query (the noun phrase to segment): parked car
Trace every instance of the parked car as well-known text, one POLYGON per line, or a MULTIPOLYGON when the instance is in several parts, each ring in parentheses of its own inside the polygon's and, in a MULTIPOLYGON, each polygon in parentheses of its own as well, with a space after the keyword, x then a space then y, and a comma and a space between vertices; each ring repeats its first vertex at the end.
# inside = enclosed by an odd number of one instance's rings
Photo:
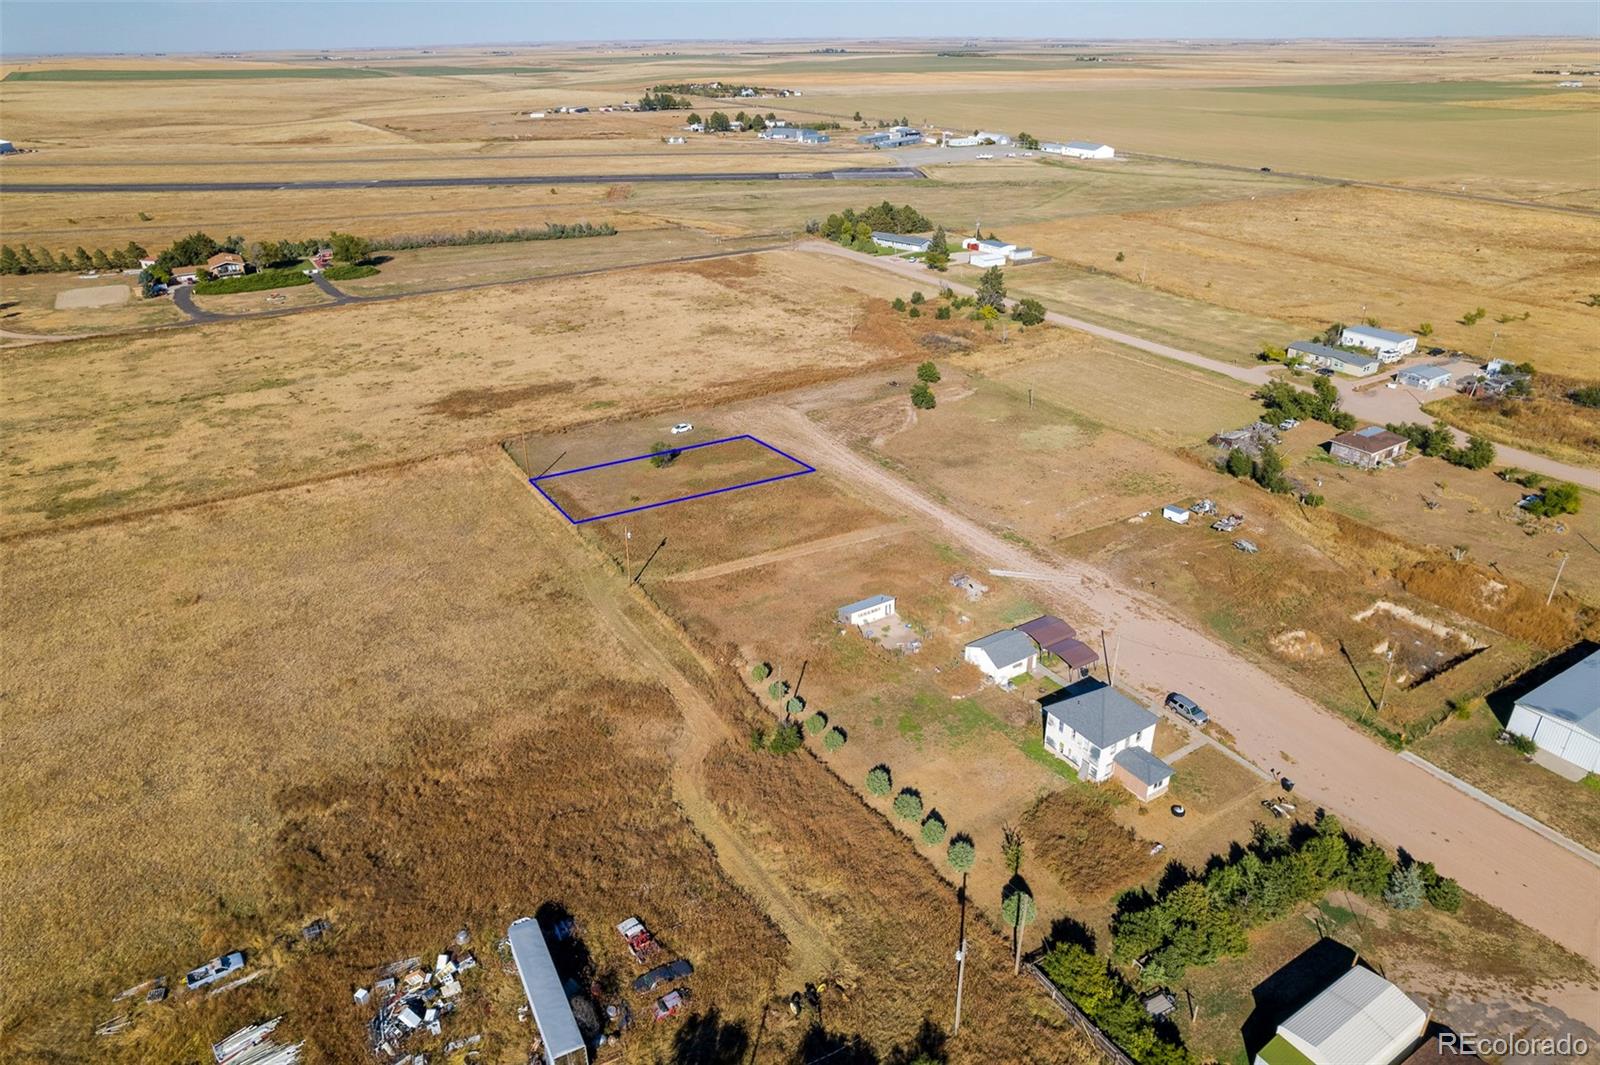
POLYGON ((686 423, 678 423, 672 426, 670 432, 675 435, 689 432, 693 430, 693 424, 684 422, 686 423))
POLYGON ((1320 376, 1329 377, 1333 377, 1335 372, 1332 368, 1326 367, 1321 367, 1316 370, 1316 374, 1320 376))
POLYGON ((635 979, 633 989, 640 993, 648 992, 663 984, 676 982, 692 974, 694 970, 692 964, 686 959, 679 959, 655 968, 635 979))
POLYGON ((191 990, 203 987, 243 968, 245 964, 245 956, 243 952, 235 951, 217 957, 186 974, 184 979, 185 987, 191 990))
POLYGON ((1299 420, 1294 418, 1289 418, 1279 423, 1278 428, 1281 431, 1288 431, 1293 429, 1300 424, 1299 420))
POLYGON ((1209 715, 1191 699, 1181 693, 1173 692, 1168 695, 1165 706, 1195 724, 1203 726, 1209 722, 1209 715))

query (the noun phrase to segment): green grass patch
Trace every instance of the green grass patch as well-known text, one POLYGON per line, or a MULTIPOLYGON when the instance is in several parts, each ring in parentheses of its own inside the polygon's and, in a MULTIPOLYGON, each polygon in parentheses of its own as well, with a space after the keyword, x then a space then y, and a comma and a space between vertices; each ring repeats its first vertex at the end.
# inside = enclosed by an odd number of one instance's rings
POLYGON ((1581 781, 1582 786, 1593 792, 1600 794, 1600 775, 1593 773, 1588 773, 1581 781))
POLYGON ((368 68, 332 67, 288 68, 242 68, 161 69, 88 69, 66 68, 32 71, 13 71, 5 76, 4 81, 77 82, 123 81, 244 80, 284 79, 346 79, 390 76, 390 72, 368 68))
POLYGON ((331 281, 338 281, 351 280, 373 276, 381 272, 378 267, 364 264, 342 264, 327 268, 323 272, 323 276, 331 281))
POLYGON ((1041 736, 1029 736, 1018 744, 1020 750, 1030 759, 1064 779, 1073 782, 1079 781, 1076 771, 1070 764, 1057 757, 1045 748, 1041 736))
POLYGON ((312 283, 311 277, 297 269, 262 270, 237 277, 198 282, 192 287, 197 295, 219 295, 268 290, 312 283))

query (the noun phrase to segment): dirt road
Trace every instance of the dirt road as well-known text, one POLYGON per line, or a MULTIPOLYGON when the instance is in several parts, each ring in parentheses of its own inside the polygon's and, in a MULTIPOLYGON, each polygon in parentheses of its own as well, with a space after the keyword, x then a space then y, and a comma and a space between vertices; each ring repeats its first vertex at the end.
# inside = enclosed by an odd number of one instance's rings
MULTIPOLYGON (((1047 322, 1230 377, 1256 388, 1271 380, 1271 366, 1239 366, 1053 311, 1046 311, 1047 322)), ((868 256, 827 241, 808 241, 797 245, 799 250, 848 258, 919 282, 947 286, 962 294, 974 294, 974 288, 933 275, 922 264, 885 256, 868 256)), ((1503 464, 1519 467, 1600 491, 1600 471, 1576 466, 1514 447, 1496 444, 1497 458, 1503 464)), ((1336 378, 1346 411, 1365 421, 1383 424, 1393 416, 1392 402, 1385 388, 1359 393, 1353 390, 1362 381, 1336 378)), ((1465 442, 1465 434, 1455 430, 1459 442, 1465 442)))
POLYGON ((1350 827, 1411 851, 1479 896, 1591 961, 1600 961, 1600 872, 1577 856, 1490 810, 1407 762, 1216 641, 1175 617, 1165 606, 1094 567, 1045 554, 1037 556, 934 500, 838 441, 796 409, 773 406, 741 415, 741 430, 802 445, 814 464, 857 483, 880 501, 926 519, 994 568, 1055 576, 1044 584, 1059 613, 1076 622, 1103 625, 1118 645, 1118 682, 1156 697, 1176 687, 1197 699, 1234 738, 1239 750, 1261 766, 1295 778, 1298 795, 1337 813, 1350 827))

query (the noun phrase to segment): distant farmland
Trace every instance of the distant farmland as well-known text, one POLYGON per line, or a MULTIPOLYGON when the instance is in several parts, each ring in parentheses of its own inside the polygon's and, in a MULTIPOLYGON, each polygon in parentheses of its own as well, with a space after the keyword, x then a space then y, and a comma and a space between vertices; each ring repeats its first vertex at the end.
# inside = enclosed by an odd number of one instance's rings
POLYGON ((279 68, 234 68, 106 69, 81 69, 67 68, 11 72, 2 80, 9 81, 81 82, 114 81, 240 80, 277 79, 347 79, 391 76, 390 72, 368 68, 335 67, 279 68))

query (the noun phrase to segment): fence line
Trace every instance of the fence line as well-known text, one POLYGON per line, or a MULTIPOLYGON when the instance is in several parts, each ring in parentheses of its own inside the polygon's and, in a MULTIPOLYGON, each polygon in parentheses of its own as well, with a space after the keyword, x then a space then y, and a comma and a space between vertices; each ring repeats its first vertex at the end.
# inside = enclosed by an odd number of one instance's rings
POLYGON ((1078 1029, 1083 1032, 1112 1065, 1137 1065, 1137 1063, 1119 1047, 1052 983, 1037 965, 1029 961, 1024 964, 1025 971, 1045 989, 1054 1003, 1078 1029))

